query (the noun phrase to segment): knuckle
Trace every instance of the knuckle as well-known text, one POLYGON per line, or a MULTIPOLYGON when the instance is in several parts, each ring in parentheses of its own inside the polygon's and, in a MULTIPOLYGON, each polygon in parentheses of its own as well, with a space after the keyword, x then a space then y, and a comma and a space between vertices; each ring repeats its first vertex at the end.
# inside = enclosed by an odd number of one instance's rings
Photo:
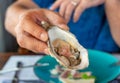
POLYGON ((62 3, 61 5, 61 9, 66 9, 64 8, 68 5, 66 3, 62 3))
POLYGON ((65 17, 67 21, 69 20, 70 16, 69 14, 67 15, 66 13, 65 17))
POLYGON ((39 45, 35 40, 34 43, 32 47, 32 49, 36 52, 44 52, 45 46, 44 45, 39 43, 39 45))
POLYGON ((43 50, 40 45, 36 45, 35 47, 35 51, 40 52, 44 51, 43 50))
POLYGON ((40 49, 39 45, 38 45, 36 40, 34 39, 31 46, 31 50, 33 50, 35 52, 39 52, 40 50, 40 49))
POLYGON ((40 46, 38 45, 34 45, 32 48, 33 51, 34 49, 34 52, 42 52, 40 46))
POLYGON ((66 17, 69 17, 71 14, 68 12, 66 12, 66 17))
POLYGON ((19 27, 17 27, 19 26, 15 27, 15 29, 16 35, 19 30, 19 27))
POLYGON ((16 34, 18 34, 22 32, 23 24, 19 23, 18 23, 15 28, 14 31, 15 29, 16 34))
POLYGON ((37 29, 34 29, 33 33, 35 37, 39 38, 40 40, 40 37, 41 31, 37 29))
POLYGON ((18 39, 17 37, 17 41, 20 47, 25 47, 25 43, 23 39, 23 37, 19 37, 18 39))
POLYGON ((72 11, 73 10, 66 9, 66 15, 71 15, 72 11))
POLYGON ((19 16, 20 21, 21 20, 25 20, 27 16, 28 15, 23 14, 19 16))
POLYGON ((31 12, 27 12, 22 14, 19 16, 20 21, 21 20, 25 20, 30 18, 31 12))
POLYGON ((63 14, 64 13, 64 9, 62 8, 60 8, 59 13, 63 14))

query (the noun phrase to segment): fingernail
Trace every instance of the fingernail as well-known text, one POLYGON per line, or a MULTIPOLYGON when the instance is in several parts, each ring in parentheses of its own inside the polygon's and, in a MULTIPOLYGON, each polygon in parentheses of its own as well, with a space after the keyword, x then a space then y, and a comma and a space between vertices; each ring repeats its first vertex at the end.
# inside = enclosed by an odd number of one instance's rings
POLYGON ((63 29, 68 31, 69 29, 69 27, 68 26, 64 24, 60 24, 59 27, 61 27, 63 29))
POLYGON ((43 51, 47 54, 49 54, 48 48, 47 48, 43 51))
POLYGON ((46 33, 42 33, 40 36, 40 39, 43 41, 47 41, 48 38, 46 33))

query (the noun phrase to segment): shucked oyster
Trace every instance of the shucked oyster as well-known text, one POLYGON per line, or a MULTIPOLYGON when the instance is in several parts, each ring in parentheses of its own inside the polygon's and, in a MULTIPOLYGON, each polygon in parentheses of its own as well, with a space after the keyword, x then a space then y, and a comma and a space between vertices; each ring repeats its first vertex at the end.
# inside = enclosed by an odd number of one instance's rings
POLYGON ((83 69, 87 67, 88 67, 89 63, 88 58, 88 53, 86 49, 79 44, 77 40, 73 34, 67 31, 61 29, 57 26, 50 26, 47 22, 43 21, 42 20, 41 24, 48 32, 49 40, 48 44, 50 53, 52 57, 53 56, 55 59, 56 57, 56 60, 64 66, 70 69, 83 69))

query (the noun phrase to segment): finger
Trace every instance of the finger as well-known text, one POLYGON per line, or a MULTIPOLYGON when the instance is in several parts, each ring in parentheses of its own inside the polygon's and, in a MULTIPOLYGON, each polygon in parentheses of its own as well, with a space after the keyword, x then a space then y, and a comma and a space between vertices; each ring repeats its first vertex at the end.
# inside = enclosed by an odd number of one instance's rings
POLYGON ((50 8, 50 10, 54 10, 58 8, 61 4, 63 0, 57 0, 50 8))
POLYGON ((88 5, 87 3, 87 8, 97 6, 104 3, 106 1, 104 0, 92 0, 94 1, 90 1, 88 5))
POLYGON ((82 13, 86 8, 83 4, 79 4, 76 8, 75 10, 73 20, 74 18, 74 22, 77 22, 79 18, 82 13))
POLYGON ((19 36, 17 38, 18 44, 22 47, 30 50, 37 53, 47 53, 48 52, 48 48, 46 44, 46 43, 43 42, 38 40, 39 39, 36 39, 33 37, 29 35, 28 36, 28 32, 27 34, 24 32, 21 34, 16 35, 19 36))
POLYGON ((42 27, 30 20, 25 20, 24 22, 24 26, 23 30, 28 33, 35 37, 36 38, 43 41, 47 41, 48 39, 47 33, 42 27))
POLYGON ((52 24, 58 26, 63 29, 65 30, 69 30, 69 28, 64 20, 60 18, 57 19, 57 20, 53 22, 52 20, 51 22, 52 24))
POLYGON ((75 4, 74 6, 71 2, 67 7, 66 9, 65 16, 64 16, 67 22, 69 22, 70 19, 73 11, 74 11, 75 7, 75 4))
POLYGON ((65 12, 66 9, 69 3, 69 0, 65 0, 64 3, 61 4, 59 12, 61 16, 64 16, 65 12))
POLYGON ((50 23, 50 24, 55 25, 60 27, 65 30, 69 30, 69 29, 66 22, 63 18, 63 16, 62 18, 59 14, 48 10, 49 12, 50 13, 46 12, 45 13, 46 17, 47 16, 50 23), (54 18, 53 19, 53 17, 54 17, 54 18), (63 27, 61 27, 61 26, 62 26, 63 27))
POLYGON ((67 30, 65 31, 69 31, 69 27, 65 24, 60 24, 56 25, 58 26, 62 29, 67 30))

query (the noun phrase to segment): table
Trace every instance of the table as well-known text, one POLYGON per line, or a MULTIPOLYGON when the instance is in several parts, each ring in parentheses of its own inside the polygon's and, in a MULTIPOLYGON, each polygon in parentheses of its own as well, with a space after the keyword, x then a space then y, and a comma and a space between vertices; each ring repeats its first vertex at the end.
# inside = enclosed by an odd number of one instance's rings
MULTIPOLYGON (((7 61, 10 57, 10 56, 15 55, 22 55, 20 56, 24 55, 28 55, 29 54, 27 53, 20 53, 14 52, 11 52, 7 53, 0 53, 0 70, 1 70, 7 61)), ((112 54, 115 55, 120 61, 120 54, 116 53, 117 54, 112 54)), ((36 55, 34 53, 30 53, 29 55, 33 56, 33 54, 36 55)))
MULTIPOLYGON (((0 53, 0 60, 1 64, 0 62, 0 68, 4 70, 5 70, 9 68, 15 68, 18 61, 25 63, 23 64, 26 65, 35 65, 33 64, 41 58, 39 57, 43 57, 39 55, 41 55, 42 54, 37 55, 33 53, 27 54, 23 54, 11 52, 12 53, 0 53), (28 62, 31 61, 33 62, 28 62)), ((33 68, 28 68, 30 69, 26 68, 24 69, 23 69, 20 71, 19 78, 21 81, 20 83, 22 83, 22 81, 26 81, 27 83, 31 82, 29 83, 45 83, 45 82, 37 77, 33 72, 33 68), (26 72, 31 72, 27 74, 26 73, 26 72)), ((15 75, 15 72, 9 72, 11 73, 7 73, 0 76, 0 83, 3 83, 3 81, 6 83, 11 83, 11 82, 13 79, 15 75)))
MULTIPOLYGON (((0 53, 0 71, 2 69, 5 64, 12 55, 22 55, 20 56, 24 55, 28 55, 28 53, 23 53, 13 52, 9 52, 7 53, 0 53)), ((29 55, 33 56, 33 54, 36 55, 33 53, 29 53, 29 55)))
MULTIPOLYGON (((17 56, 17 55, 23 56, 23 54, 20 54, 20 53, 10 52, 10 53, 0 53, 0 69, 2 69, 3 67, 11 56, 13 55, 16 55, 17 56)), ((112 81, 108 83, 120 83, 120 80, 119 81, 120 77, 118 77, 112 81)), ((117 57, 120 60, 120 54, 112 54, 115 55, 115 57, 117 57)), ((33 54, 29 54, 29 56, 33 56, 33 54)), ((26 56, 28 56, 28 54, 26 54, 26 56)), ((25 55, 25 54, 24 54, 25 55)))
POLYGON ((7 61, 9 59, 11 55, 16 54, 18 53, 13 52, 15 53, 11 52, 8 52, 10 53, 0 53, 0 70, 1 70, 7 61))

